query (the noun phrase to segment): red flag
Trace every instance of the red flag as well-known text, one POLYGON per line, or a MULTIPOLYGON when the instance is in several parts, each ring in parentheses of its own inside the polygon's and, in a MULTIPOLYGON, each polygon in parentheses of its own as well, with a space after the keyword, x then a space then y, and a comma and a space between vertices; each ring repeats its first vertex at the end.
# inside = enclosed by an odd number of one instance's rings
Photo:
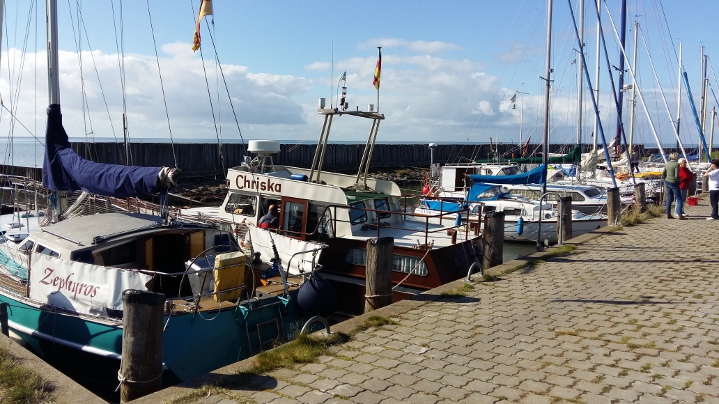
POLYGON ((531 139, 531 135, 526 142, 522 149, 522 157, 525 157, 528 150, 529 143, 531 139))
POLYGON ((200 28, 200 24, 202 17, 213 14, 212 5, 211 0, 201 0, 201 4, 199 10, 193 42, 193 48, 192 46, 193 51, 197 51, 201 45, 200 28))
POLYGON ((379 56, 374 73, 373 84, 376 89, 379 90, 380 84, 381 64, 381 49, 379 49, 379 56))

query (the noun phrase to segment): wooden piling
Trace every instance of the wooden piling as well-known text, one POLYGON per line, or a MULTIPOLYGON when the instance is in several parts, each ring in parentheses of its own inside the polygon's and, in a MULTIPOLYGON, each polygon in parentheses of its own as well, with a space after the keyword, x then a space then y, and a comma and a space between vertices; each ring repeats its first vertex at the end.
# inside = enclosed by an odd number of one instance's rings
POLYGON ((503 263, 504 228, 505 226, 505 212, 491 211, 486 213, 484 218, 483 245, 483 261, 482 266, 485 270, 503 263))
POLYGON ((564 242, 572 237, 573 230, 572 227, 572 196, 564 196, 559 198, 557 223, 558 239, 558 244, 564 244, 564 242))
POLYGON ((621 202, 620 198, 619 189, 615 187, 616 188, 607 188, 607 205, 608 225, 612 226, 618 223, 619 217, 621 213, 621 202))
POLYGON ((365 313, 381 308, 390 304, 392 300, 392 264, 394 241, 393 237, 384 237, 371 239, 367 241, 366 276, 365 313))
POLYGON ((635 185, 635 190, 634 194, 635 200, 635 207, 639 208, 640 212, 645 212, 647 209, 646 198, 645 183, 639 183, 635 185))
POLYGON ((0 304, 0 331, 4 336, 9 336, 9 327, 8 323, 9 319, 8 316, 8 311, 9 303, 4 302, 0 304))
POLYGON ((136 290, 125 290, 122 295, 123 305, 123 329, 121 366, 119 375, 121 379, 120 400, 124 403, 160 390, 162 386, 163 363, 162 359, 163 343, 163 311, 165 296, 161 294, 136 290))

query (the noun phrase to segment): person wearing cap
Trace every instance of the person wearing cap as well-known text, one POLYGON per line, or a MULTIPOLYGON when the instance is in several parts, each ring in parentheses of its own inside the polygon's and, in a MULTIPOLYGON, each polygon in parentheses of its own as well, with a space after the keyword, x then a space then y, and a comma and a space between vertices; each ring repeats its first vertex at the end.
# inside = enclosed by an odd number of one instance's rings
POLYGON ((715 220, 719 219, 718 213, 719 197, 719 160, 713 160, 709 169, 705 172, 704 177, 708 177, 708 187, 710 198, 710 204, 712 209, 711 216, 706 219, 709 220, 715 220))
POLYGON ((279 226, 279 217, 278 208, 275 204, 269 206, 268 213, 261 217, 258 223, 258 227, 265 229, 277 229, 279 226))
POLYGON ((666 212, 668 220, 676 218, 671 213, 671 208, 672 202, 676 201, 675 211, 681 220, 681 215, 683 202, 679 191, 679 174, 678 153, 674 152, 669 155, 669 160, 666 164, 662 173, 662 178, 664 179, 666 188, 666 212))

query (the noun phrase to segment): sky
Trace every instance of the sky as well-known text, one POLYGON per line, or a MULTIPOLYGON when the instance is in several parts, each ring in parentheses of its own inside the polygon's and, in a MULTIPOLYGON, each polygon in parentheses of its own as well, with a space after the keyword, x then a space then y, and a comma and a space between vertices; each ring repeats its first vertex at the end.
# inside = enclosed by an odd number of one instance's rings
MULTIPOLYGON (((547 0, 364 1, 356 2, 212 0, 214 13, 201 20, 202 48, 195 53, 191 48, 200 0, 66 0, 58 2, 59 32, 60 96, 65 127, 72 140, 123 141, 123 114, 126 114, 127 136, 134 142, 165 141, 238 142, 264 138, 289 143, 317 143, 324 119, 317 112, 319 98, 324 97, 328 106, 336 107, 340 84, 346 85, 348 109, 367 110, 370 103, 384 115, 377 137, 377 142, 444 143, 541 143, 544 137, 547 64, 547 0), (372 84, 380 46, 383 52, 379 93, 372 84), (338 81, 346 71, 346 82, 338 81)), ((636 77, 638 81, 632 141, 650 146, 676 146, 678 51, 681 42, 683 64, 698 109, 701 97, 701 54, 707 55, 709 116, 718 91, 713 58, 719 63, 719 29, 714 19, 719 13, 719 2, 702 0, 628 0, 626 43, 629 60, 634 50, 634 21, 639 22, 636 77)), ((47 99, 44 4, 29 0, 5 2, 0 73, 0 144, 16 138, 43 138, 47 99)), ((586 78, 581 109, 578 100, 578 44, 569 4, 579 19, 579 0, 553 1, 552 21, 549 143, 572 145, 578 141, 581 115, 581 142, 593 143, 595 115, 586 78)), ((620 0, 601 2, 602 24, 611 70, 601 52, 598 95, 601 128, 608 142, 617 132, 617 114, 608 70, 617 83, 621 55, 609 16, 620 29, 620 0)), ((370 132, 371 121, 344 115, 334 120, 329 141, 365 143, 370 132)), ((597 19, 595 2, 585 1, 584 43, 588 74, 596 92, 597 19)), ((679 140, 685 145, 698 144, 699 134, 686 92, 682 87, 679 140)), ((625 91, 623 105, 626 137, 630 137, 631 91, 625 91)), ((632 83, 631 73, 625 72, 624 85, 632 83)))

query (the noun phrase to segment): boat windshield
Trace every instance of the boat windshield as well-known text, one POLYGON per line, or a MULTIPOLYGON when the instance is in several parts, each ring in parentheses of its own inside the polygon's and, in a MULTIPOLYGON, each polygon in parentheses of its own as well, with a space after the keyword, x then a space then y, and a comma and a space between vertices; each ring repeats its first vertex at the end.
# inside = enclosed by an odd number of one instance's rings
POLYGON ((587 188, 584 193, 585 193, 586 196, 592 198, 596 197, 601 196, 603 192, 598 188, 594 187, 589 187, 591 188, 587 188))
POLYGON ((509 167, 504 167, 496 174, 501 176, 508 175, 514 175, 522 173, 518 166, 507 166, 509 167))
POLYGON ((490 199, 502 194, 503 194, 502 190, 500 186, 495 186, 488 188, 481 193, 475 198, 479 199, 490 199))

